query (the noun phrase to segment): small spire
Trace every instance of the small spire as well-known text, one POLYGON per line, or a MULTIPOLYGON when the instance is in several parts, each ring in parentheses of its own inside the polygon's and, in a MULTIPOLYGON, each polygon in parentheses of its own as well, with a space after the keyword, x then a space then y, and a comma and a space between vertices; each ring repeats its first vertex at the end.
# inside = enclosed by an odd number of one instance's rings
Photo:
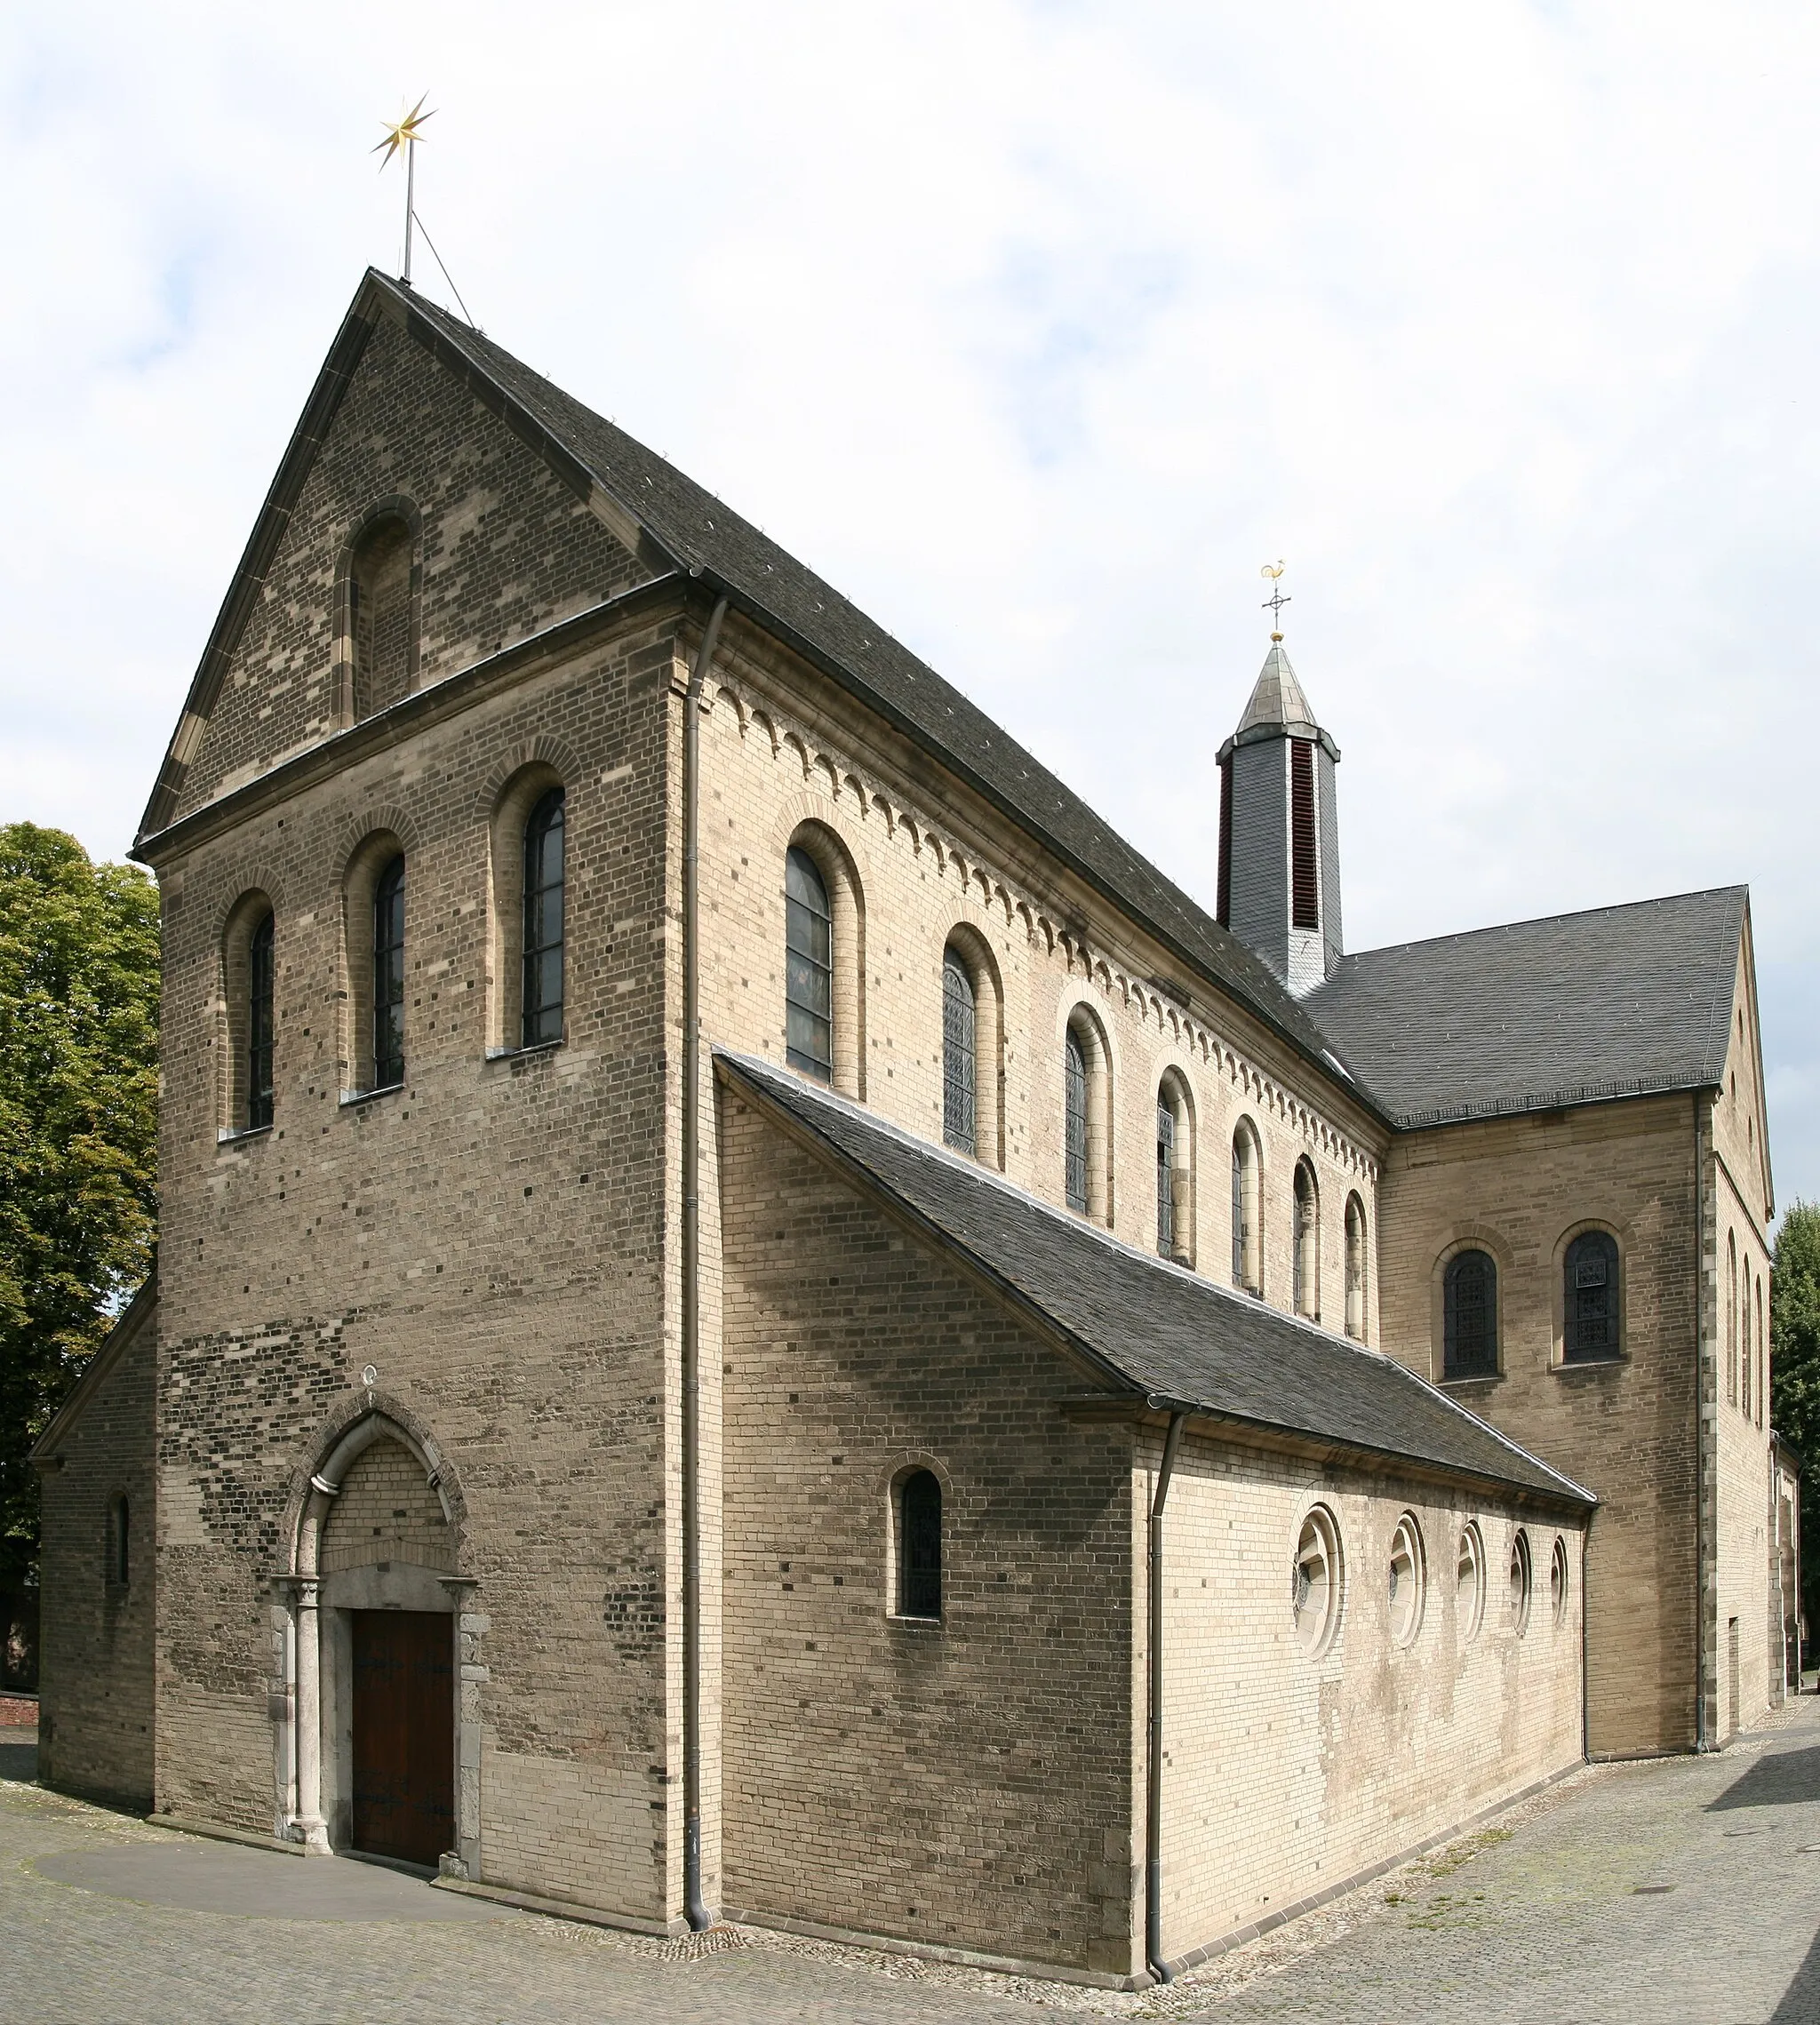
POLYGON ((1271 639, 1273 643, 1281 643, 1283 638, 1281 625, 1281 609, 1293 599, 1281 593, 1280 581, 1286 565, 1280 558, 1274 564, 1267 563, 1260 567, 1260 576, 1273 582, 1273 597, 1262 602, 1264 607, 1272 610, 1273 626, 1280 629, 1272 631, 1271 639))

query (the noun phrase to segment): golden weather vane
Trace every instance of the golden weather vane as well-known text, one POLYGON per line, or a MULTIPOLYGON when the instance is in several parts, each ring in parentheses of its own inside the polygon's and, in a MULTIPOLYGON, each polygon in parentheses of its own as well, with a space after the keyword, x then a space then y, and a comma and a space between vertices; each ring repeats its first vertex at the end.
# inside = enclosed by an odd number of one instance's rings
MULTIPOLYGON (((1293 600, 1281 592, 1279 580, 1284 572, 1285 563, 1280 559, 1273 564, 1266 563, 1260 568, 1260 576, 1273 581, 1273 597, 1263 602, 1264 608, 1273 610, 1273 626, 1281 628, 1281 608, 1293 600)), ((1281 642, 1283 637, 1281 630, 1273 630, 1271 636, 1273 642, 1281 642)))
POLYGON ((435 113, 423 111, 426 93, 410 111, 402 111, 398 120, 383 122, 387 136, 371 152, 383 152, 381 171, 401 150, 406 158, 407 195, 402 280, 408 285, 411 280, 413 219, 414 216, 414 148, 422 138, 420 128, 435 113))

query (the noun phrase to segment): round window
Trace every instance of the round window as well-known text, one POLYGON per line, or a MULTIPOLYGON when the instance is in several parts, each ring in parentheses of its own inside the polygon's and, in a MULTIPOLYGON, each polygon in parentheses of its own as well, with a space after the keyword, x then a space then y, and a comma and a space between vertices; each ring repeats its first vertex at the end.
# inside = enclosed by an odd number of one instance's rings
POLYGON ((1469 1522, 1460 1535, 1457 1552, 1456 1602, 1458 1641, 1463 1645, 1475 1638, 1482 1622, 1485 1598, 1485 1568, 1482 1540, 1476 1524, 1469 1522))
POLYGON ((1291 1570, 1291 1603, 1297 1640, 1305 1654, 1318 1657, 1331 1642, 1339 1618, 1343 1578, 1337 1529, 1332 1516, 1324 1507, 1315 1507, 1305 1518, 1299 1535, 1291 1570))
POLYGON ((1389 1604, 1392 1637, 1398 1646, 1406 1647, 1413 1644, 1422 1623, 1425 1597, 1425 1573, 1419 1530, 1413 1514, 1405 1514, 1399 1523, 1393 1538, 1389 1567, 1389 1604))
POLYGON ((1520 1636, 1526 1631, 1529 1615, 1532 1580, 1530 1551, 1526 1531, 1519 1527, 1513 1539, 1509 1568, 1509 1588, 1512 1626, 1520 1636))
POLYGON ((1569 1592, 1569 1555, 1565 1538, 1556 1535, 1551 1557, 1550 1579, 1551 1606, 1554 1622, 1558 1625, 1564 1621, 1567 1614, 1569 1592))

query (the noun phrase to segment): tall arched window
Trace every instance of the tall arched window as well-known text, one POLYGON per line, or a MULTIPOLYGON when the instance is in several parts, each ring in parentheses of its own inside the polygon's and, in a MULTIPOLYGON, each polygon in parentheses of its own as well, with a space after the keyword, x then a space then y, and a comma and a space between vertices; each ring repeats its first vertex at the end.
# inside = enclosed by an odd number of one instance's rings
POLYGON ((527 1048, 562 1039, 564 1008, 565 793, 562 787, 549 789, 536 803, 524 827, 523 844, 523 891, 521 1045, 527 1048))
POLYGON ((1262 1253, 1260 1223, 1260 1162, 1257 1139, 1249 1121, 1241 1121, 1234 1134, 1232 1151, 1232 1200, 1231 1203, 1232 1272, 1233 1285, 1254 1294, 1262 1294, 1262 1253))
POLYGON ((1363 1343, 1366 1334, 1366 1222, 1363 1203, 1356 1192, 1348 1196, 1345 1212, 1345 1332, 1351 1338, 1363 1343))
POLYGON ((1293 1181, 1292 1288, 1294 1311, 1310 1319, 1320 1319, 1320 1228, 1318 1189, 1312 1164, 1305 1158, 1297 1163, 1293 1181))
POLYGON ((959 953, 951 945, 945 953, 943 969, 943 1095, 944 1136, 946 1144, 971 1157, 978 1153, 978 1010, 973 980, 959 953))
POLYGON ((1728 1402, 1736 1407, 1738 1399, 1738 1264, 1735 1233, 1728 1233, 1728 1264, 1726 1332, 1728 1402))
POLYGON ((1086 1004, 1077 1004, 1069 1017, 1065 1036, 1063 1061, 1063 1107, 1066 1200, 1069 1208, 1104 1225, 1112 1224, 1112 1190, 1110 1156, 1111 1097, 1109 1053, 1106 1035, 1086 1004))
POLYGON ((363 530, 349 562, 347 589, 353 691, 353 714, 356 722, 391 706, 410 692, 415 657, 411 603, 412 532, 403 515, 387 513, 363 530))
POLYGON ((816 861, 802 849, 793 845, 787 852, 786 868, 786 1060, 790 1065, 823 1081, 833 1082, 833 1008, 834 958, 832 916, 826 886, 816 861))
POLYGON ((1065 1038, 1064 1080, 1066 1196, 1068 1208, 1084 1215, 1089 1209, 1088 1176, 1088 1079, 1085 1052, 1080 1035, 1070 1026, 1065 1038))
POLYGON ((253 928, 248 942, 245 1019, 245 1123, 247 1129, 259 1129, 272 1125, 274 1107, 274 1037, 275 916, 267 910, 253 928))
POLYGON ((1455 1254, 1446 1265, 1443 1285, 1443 1377, 1449 1379, 1495 1375, 1498 1366, 1497 1265, 1489 1254, 1482 1249, 1468 1248, 1455 1254))
POLYGON ((405 864, 402 854, 392 858, 381 871, 374 887, 372 907, 371 1032, 372 1088, 379 1090, 402 1084, 404 1079, 404 924, 405 864))
POLYGON ((936 1622, 943 1616, 942 1496, 940 1483, 934 1472, 925 1468, 913 1471, 903 1479, 897 1491, 897 1614, 904 1617, 936 1622))
POLYGON ((1568 1245, 1564 1263, 1563 1311, 1563 1359, 1568 1362, 1595 1360, 1620 1354, 1619 1264, 1617 1243, 1608 1232, 1595 1230, 1582 1232, 1568 1245))
POLYGON ((1187 1266, 1194 1264, 1194 1133, 1193 1113, 1185 1081, 1176 1069, 1165 1070, 1159 1083, 1156 1103, 1156 1171, 1157 1249, 1160 1256, 1187 1266))
POLYGON ((1160 1256, 1171 1257, 1175 1250, 1176 1208, 1174 1198, 1175 1144, 1176 1129, 1174 1113, 1160 1095, 1156 1109, 1156 1176, 1157 1248, 1160 1256))

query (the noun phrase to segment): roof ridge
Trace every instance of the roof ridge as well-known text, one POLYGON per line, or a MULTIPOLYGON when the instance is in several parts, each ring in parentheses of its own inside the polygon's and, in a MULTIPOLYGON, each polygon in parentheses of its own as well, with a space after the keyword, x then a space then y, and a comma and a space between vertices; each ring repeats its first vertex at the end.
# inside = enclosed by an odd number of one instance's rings
MULTIPOLYGON (((1373 956, 1499 935, 1518 929, 1545 926, 1590 918, 1594 915, 1635 912, 1684 901, 1750 893, 1748 881, 1737 881, 1627 901, 1613 902, 1435 934, 1363 950, 1349 951, 1339 959, 1341 965, 1351 964, 1373 956)), ((1318 1000, 1322 986, 1317 986, 1313 996, 1318 1000)))

